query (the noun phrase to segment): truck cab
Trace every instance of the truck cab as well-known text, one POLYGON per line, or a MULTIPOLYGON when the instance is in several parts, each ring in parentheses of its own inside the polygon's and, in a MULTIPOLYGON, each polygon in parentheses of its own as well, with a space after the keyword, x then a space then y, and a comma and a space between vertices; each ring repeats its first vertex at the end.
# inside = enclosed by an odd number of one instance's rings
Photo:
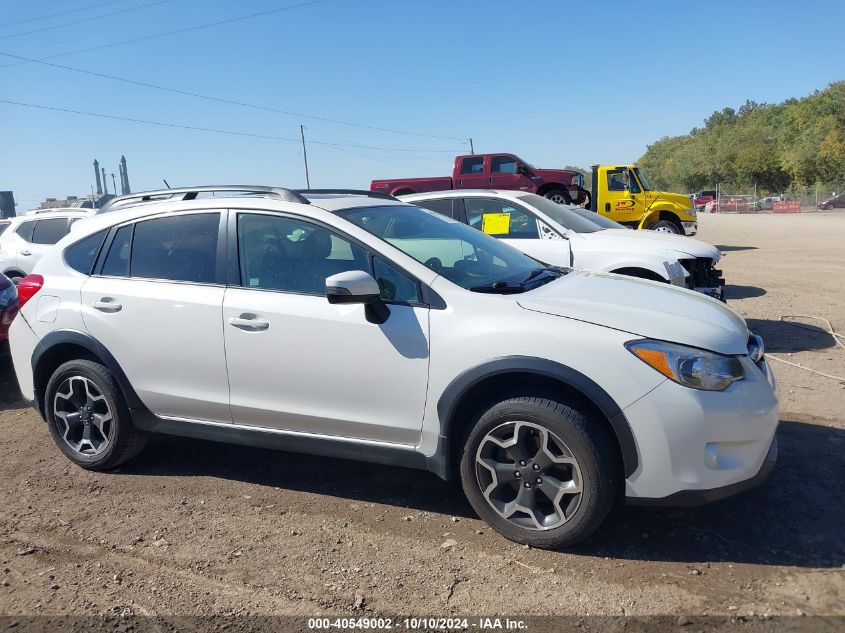
POLYGON ((605 165, 593 165, 592 170, 592 210, 603 216, 634 229, 647 229, 682 235, 694 235, 697 231, 696 213, 691 200, 687 195, 655 190, 641 169, 635 164, 609 166, 605 165))

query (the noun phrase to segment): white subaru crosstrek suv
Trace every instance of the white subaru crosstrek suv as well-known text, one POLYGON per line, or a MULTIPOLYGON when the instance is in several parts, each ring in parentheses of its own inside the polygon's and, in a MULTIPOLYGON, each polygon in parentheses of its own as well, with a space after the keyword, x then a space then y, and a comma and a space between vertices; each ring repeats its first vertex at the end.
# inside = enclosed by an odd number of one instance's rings
POLYGON ((32 271, 35 265, 47 250, 69 233, 71 225, 80 219, 88 216, 92 212, 76 209, 68 209, 59 211, 39 211, 11 218, 4 230, 0 234, 0 271, 15 283, 32 271))
POLYGON ((751 487, 766 476, 775 461, 779 395, 761 343, 737 314, 713 298, 661 283, 545 265, 464 224, 382 194, 342 191, 296 191, 266 187, 220 186, 170 190, 119 197, 102 213, 78 223, 19 285, 21 311, 10 328, 11 353, 23 395, 37 407, 62 453, 84 469, 105 470, 127 461, 141 449, 148 434, 155 432, 422 468, 445 478, 458 477, 476 513, 507 538, 541 548, 572 545, 592 533, 624 497, 637 503, 692 504, 718 499, 751 487))
POLYGON ((722 257, 719 249, 700 240, 658 231, 633 231, 596 213, 577 207, 555 203, 546 198, 527 192, 500 190, 454 190, 400 196, 402 200, 446 215, 502 240, 532 257, 550 264, 619 274, 665 282, 695 290, 719 299, 723 299, 724 280, 715 266, 722 257))

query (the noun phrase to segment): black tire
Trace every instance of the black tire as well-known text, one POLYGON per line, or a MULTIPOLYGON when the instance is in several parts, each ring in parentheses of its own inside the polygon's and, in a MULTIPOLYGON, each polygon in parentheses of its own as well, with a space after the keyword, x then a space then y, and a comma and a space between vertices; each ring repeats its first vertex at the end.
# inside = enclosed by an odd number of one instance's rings
MULTIPOLYGON (((111 372, 101 364, 87 360, 71 360, 58 367, 50 378, 45 391, 44 410, 49 429, 54 441, 59 448, 71 461, 85 469, 96 471, 108 470, 128 461, 134 457, 143 449, 148 436, 133 425, 129 411, 122 393, 111 372), (95 454, 88 454, 74 449, 66 439, 63 430, 69 428, 62 420, 57 408, 57 392, 71 381, 79 381, 80 378, 93 384, 93 391, 99 391, 98 405, 107 406, 111 417, 108 423, 108 439, 101 451, 95 454)), ((92 426, 90 421, 83 426, 92 426)), ((75 411, 70 415, 76 415, 75 411)))
POLYGON ((571 204, 572 202, 571 197, 568 192, 564 189, 550 189, 543 194, 546 198, 551 200, 560 204, 571 204))
MULTIPOLYGON (((467 438, 460 464, 462 485, 469 502, 481 518, 507 539, 539 548, 556 549, 575 545, 595 532, 622 497, 621 491, 624 484, 617 447, 609 429, 598 421, 592 420, 577 407, 563 403, 556 397, 522 396, 510 398, 494 404, 481 415, 467 438), (559 524, 552 521, 548 527, 528 527, 516 524, 513 518, 505 518, 485 497, 484 490, 489 490, 489 484, 480 480, 485 477, 483 467, 478 465, 477 458, 483 457, 486 447, 491 445, 488 434, 507 428, 509 424, 517 423, 531 435, 531 426, 543 428, 564 443, 576 465, 581 493, 570 515, 559 524)), ((519 496, 521 487, 520 482, 525 482, 529 474, 524 474, 494 490, 507 490, 515 484, 519 496)), ((549 496, 541 497, 543 487, 535 484, 535 493, 542 503, 548 504, 549 496)), ((520 521, 530 521, 527 513, 521 513, 520 521)), ((532 461, 529 460, 524 472, 531 473, 532 461)), ((504 467, 518 469, 519 463, 504 467)), ((554 480, 550 475, 544 485, 554 480)), ((546 476, 546 470, 537 475, 546 476)), ((518 430, 514 437, 522 435, 518 430)))
POLYGON ((684 235, 685 234, 681 226, 676 223, 669 220, 658 220, 658 221, 648 226, 648 230, 652 230, 666 232, 670 232, 674 234, 684 235))

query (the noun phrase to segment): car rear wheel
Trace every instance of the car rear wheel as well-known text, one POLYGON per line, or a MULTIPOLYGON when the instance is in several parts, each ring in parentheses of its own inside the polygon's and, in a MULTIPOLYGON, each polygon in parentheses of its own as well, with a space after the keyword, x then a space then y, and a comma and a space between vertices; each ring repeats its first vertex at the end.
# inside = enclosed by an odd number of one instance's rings
POLYGON ((65 363, 56 369, 47 385, 44 402, 44 411, 51 434, 59 449, 72 461, 82 467, 91 470, 107 470, 127 461, 139 453, 146 441, 147 435, 135 428, 122 395, 110 371, 101 364, 87 360, 74 360, 65 363))
POLYGON ((516 397, 499 402, 483 413, 468 437, 460 465, 463 488, 469 501, 481 518, 509 540, 541 548, 558 548, 571 546, 590 536, 602 523, 618 500, 621 481, 618 455, 608 430, 576 408, 550 398, 532 397, 516 397))
POLYGON ((676 234, 682 234, 682 229, 675 223, 668 220, 659 220, 648 227, 649 230, 653 230, 658 232, 676 234))

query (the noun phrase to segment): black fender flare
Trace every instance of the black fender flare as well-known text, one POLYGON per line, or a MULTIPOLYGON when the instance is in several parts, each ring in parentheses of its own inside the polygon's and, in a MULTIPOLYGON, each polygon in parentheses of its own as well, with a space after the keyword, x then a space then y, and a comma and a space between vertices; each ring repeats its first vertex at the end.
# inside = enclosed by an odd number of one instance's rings
MULTIPOLYGON (((149 411, 135 391, 122 368, 107 348, 89 334, 77 330, 65 329, 51 332, 39 341, 33 352, 31 360, 34 378, 38 376, 39 367, 50 351, 59 345, 70 344, 78 346, 88 351, 102 362, 105 367, 111 372, 122 391, 128 406, 132 410, 149 411)), ((43 418, 42 402, 44 396, 43 391, 46 387, 46 382, 41 384, 35 383, 36 404, 43 418)))
MULTIPOLYGON (((607 419, 619 444, 626 478, 630 477, 639 467, 639 458, 636 442, 631 428, 622 410, 609 394, 594 381, 582 373, 568 366, 546 359, 532 357, 508 356, 490 360, 465 371, 455 378, 443 392, 437 404, 437 410, 441 425, 440 451, 442 460, 449 460, 449 439, 452 435, 452 427, 456 424, 455 411, 463 395, 482 381, 491 377, 507 373, 524 373, 535 374, 556 380, 583 394, 607 419)), ((449 467, 444 463, 441 467, 444 476, 449 467)))

